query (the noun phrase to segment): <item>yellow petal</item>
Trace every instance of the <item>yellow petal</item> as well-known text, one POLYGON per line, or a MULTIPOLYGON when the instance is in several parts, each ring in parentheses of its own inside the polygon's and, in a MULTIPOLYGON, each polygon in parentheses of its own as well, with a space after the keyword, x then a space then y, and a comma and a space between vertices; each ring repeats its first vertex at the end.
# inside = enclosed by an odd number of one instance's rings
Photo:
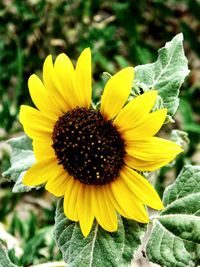
POLYGON ((53 143, 52 138, 47 138, 42 141, 34 140, 33 139, 33 144, 32 142, 34 154, 37 160, 40 161, 50 157, 54 157, 55 155, 54 149, 53 149, 52 145, 53 143))
POLYGON ((104 203, 105 210, 103 210, 105 217, 107 217, 107 223, 110 232, 116 231, 118 226, 118 222, 117 215, 115 209, 115 208, 111 202, 110 204, 109 196, 107 194, 107 190, 108 186, 104 186, 102 189, 103 193, 103 197, 105 204, 104 203), (107 216, 106 215, 107 213, 107 216))
POLYGON ((139 160, 135 158, 134 158, 127 154, 125 158, 125 161, 126 165, 127 165, 132 168, 139 171, 152 171, 158 169, 162 166, 163 161, 159 161, 159 160, 155 162, 154 163, 153 165, 151 161, 145 161, 139 160))
POLYGON ((81 230, 84 236, 87 237, 92 227, 94 217, 92 209, 91 194, 91 187, 83 184, 80 184, 81 188, 79 191, 79 193, 77 199, 77 203, 78 217, 80 225, 81 230))
POLYGON ((63 196, 65 193, 68 180, 71 179, 68 174, 64 171, 62 173, 58 173, 58 175, 49 179, 45 186, 45 189, 54 195, 58 197, 63 196))
POLYGON ((117 230, 117 227, 118 223, 116 214, 114 206, 109 201, 106 190, 106 186, 94 186, 93 189, 93 197, 92 202, 94 206, 94 213, 96 218, 98 222, 106 231, 113 232, 117 230))
POLYGON ((51 158, 49 158, 39 162, 35 163, 25 174, 23 178, 23 184, 29 186, 34 186, 39 185, 44 183, 48 180, 53 177, 56 177, 58 174, 63 172, 63 170, 61 166, 57 164, 57 161, 55 157, 51 158))
POLYGON ((159 210, 164 208, 161 200, 157 193, 153 187, 146 179, 136 172, 128 167, 124 166, 123 170, 121 171, 120 176, 135 196, 138 198, 144 203, 150 207, 159 210))
POLYGON ((142 140, 153 136, 159 131, 163 124, 165 120, 167 113, 167 109, 161 109, 159 110, 158 110, 149 114, 146 120, 142 123, 134 128, 130 130, 125 131, 122 133, 122 137, 127 141, 138 140, 142 140))
POLYGON ((149 222, 147 213, 141 200, 137 198, 136 198, 134 194, 132 194, 132 193, 128 187, 120 177, 111 183, 111 189, 116 200, 121 208, 127 213, 130 218, 135 220, 139 222, 145 223, 149 222))
POLYGON ((76 71, 75 69, 76 78, 77 92, 79 99, 79 106, 82 107, 89 108, 90 106, 91 99, 92 93, 92 79, 91 60, 91 52, 90 48, 85 48, 79 57, 76 66, 76 71))
POLYGON ((106 190, 107 198, 108 198, 110 202, 119 214, 126 218, 131 219, 131 215, 130 217, 121 207, 117 201, 115 197, 112 192, 110 185, 110 183, 107 188, 104 190, 106 190))
POLYGON ((45 116, 39 111, 38 110, 28 106, 22 105, 20 108, 19 120, 23 125, 25 133, 33 139, 36 138, 47 138, 51 137, 53 130, 55 122, 56 121, 45 116))
POLYGON ((64 212, 68 219, 72 220, 73 221, 78 221, 77 201, 77 196, 80 189, 81 189, 80 182, 73 179, 71 176, 67 183, 66 188, 64 199, 64 212))
POLYGON ((138 125, 139 125, 147 119, 147 116, 153 107, 154 104, 156 100, 157 95, 157 91, 153 90, 151 90, 139 96, 138 96, 126 105, 120 112, 114 120, 114 125, 116 125, 120 131, 121 132, 134 128, 138 125))
POLYGON ((43 81, 46 88, 51 98, 51 99, 62 112, 65 113, 68 109, 69 111, 69 107, 65 98, 65 94, 63 89, 60 85, 54 68, 51 55, 50 55, 45 59, 43 67, 43 81))
POLYGON ((32 75, 31 75, 28 81, 28 84, 30 95, 34 103, 38 109, 48 117, 52 117, 56 119, 63 114, 51 99, 47 91, 39 77, 34 74, 32 75))
POLYGON ((76 106, 81 106, 77 92, 77 90, 75 80, 75 71, 73 65, 71 61, 66 54, 62 53, 56 58, 54 66, 56 74, 58 78, 60 85, 61 86, 63 90, 63 94, 67 102, 71 109, 78 107, 76 106))
POLYGON ((131 67, 127 67, 116 74, 110 78, 105 87, 101 100, 101 106, 100 110, 103 116, 107 119, 112 119, 118 114, 125 104, 130 93, 134 77, 134 69, 131 67))
POLYGON ((126 151, 130 157, 127 158, 126 163, 131 167, 138 170, 145 171, 152 171, 157 169, 167 164, 173 160, 177 155, 178 154, 183 151, 180 146, 173 142, 160 138, 156 137, 152 137, 144 140, 131 141, 126 143, 126 151))

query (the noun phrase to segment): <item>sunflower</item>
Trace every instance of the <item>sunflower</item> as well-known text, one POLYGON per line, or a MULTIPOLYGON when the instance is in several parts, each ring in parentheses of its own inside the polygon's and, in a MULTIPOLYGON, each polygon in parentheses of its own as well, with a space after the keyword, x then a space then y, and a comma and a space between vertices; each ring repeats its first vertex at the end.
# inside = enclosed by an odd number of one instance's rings
POLYGON ((34 74, 29 78, 28 85, 31 97, 37 109, 22 104, 20 111, 20 121, 23 125, 25 133, 33 140, 33 148, 36 159, 36 163, 28 170, 23 178, 23 183, 28 186, 45 185, 46 190, 58 197, 64 196, 64 212, 68 219, 79 222, 83 235, 87 236, 91 229, 94 219, 106 230, 112 232, 117 230, 118 222, 117 213, 129 219, 133 219, 142 223, 148 223, 149 219, 145 205, 158 210, 162 209, 163 205, 157 193, 148 181, 138 172, 153 171, 173 160, 182 149, 174 143, 154 136, 159 130, 165 121, 167 110, 163 109, 151 112, 157 98, 157 91, 151 90, 135 98, 126 105, 134 77, 134 71, 132 67, 124 68, 109 79, 106 85, 101 98, 101 104, 99 109, 94 109, 91 104, 92 94, 91 53, 90 48, 85 48, 79 57, 75 68, 66 54, 60 54, 53 63, 51 55, 47 57, 43 66, 43 82, 34 74))

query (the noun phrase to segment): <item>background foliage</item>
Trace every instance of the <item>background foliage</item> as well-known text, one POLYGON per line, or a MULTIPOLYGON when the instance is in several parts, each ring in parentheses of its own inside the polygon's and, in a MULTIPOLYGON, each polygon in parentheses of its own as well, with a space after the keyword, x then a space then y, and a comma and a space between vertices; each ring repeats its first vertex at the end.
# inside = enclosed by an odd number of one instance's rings
POLYGON ((166 185, 170 184, 180 171, 184 163, 200 164, 200 113, 200 41, 198 34, 200 27, 200 3, 196 0, 168 1, 158 0, 139 1, 133 0, 122 1, 118 0, 98 0, 94 1, 86 0, 60 0, 56 1, 32 0, 23 1, 17 0, 1 0, 0 5, 0 162, 0 237, 5 245, 14 244, 9 249, 9 256, 13 263, 24 266, 52 260, 60 260, 61 256, 50 235, 52 226, 54 222, 55 204, 55 199, 41 189, 22 195, 12 193, 12 183, 1 177, 1 173, 9 167, 10 146, 4 143, 8 138, 21 134, 22 129, 17 117, 20 105, 24 103, 32 105, 27 88, 28 77, 33 73, 41 74, 42 63, 47 55, 51 53, 55 56, 62 52, 66 52, 75 62, 82 49, 88 46, 92 48, 93 56, 94 92, 96 99, 100 95, 106 77, 102 73, 106 71, 112 74, 121 68, 130 65, 146 64, 155 61, 157 57, 157 50, 179 32, 183 32, 186 55, 189 61, 191 72, 181 91, 181 99, 179 109, 175 117, 176 122, 164 128, 162 134, 166 136, 174 127, 188 132, 190 142, 184 154, 178 160, 174 166, 163 168, 155 184, 161 196, 166 185), (32 254, 25 253, 32 248, 32 254))

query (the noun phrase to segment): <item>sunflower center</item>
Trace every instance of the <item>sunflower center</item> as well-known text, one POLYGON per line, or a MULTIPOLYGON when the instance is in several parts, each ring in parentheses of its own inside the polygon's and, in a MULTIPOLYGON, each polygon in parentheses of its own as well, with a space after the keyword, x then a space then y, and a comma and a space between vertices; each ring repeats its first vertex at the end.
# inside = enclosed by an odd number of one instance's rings
POLYGON ((99 111, 83 108, 75 108, 59 118, 55 124, 52 137, 53 141, 53 147, 59 163, 63 165, 64 169, 72 176, 76 179, 85 184, 92 185, 104 185, 109 183, 119 176, 119 172, 124 163, 125 147, 124 142, 116 128, 110 120, 105 120, 99 111))

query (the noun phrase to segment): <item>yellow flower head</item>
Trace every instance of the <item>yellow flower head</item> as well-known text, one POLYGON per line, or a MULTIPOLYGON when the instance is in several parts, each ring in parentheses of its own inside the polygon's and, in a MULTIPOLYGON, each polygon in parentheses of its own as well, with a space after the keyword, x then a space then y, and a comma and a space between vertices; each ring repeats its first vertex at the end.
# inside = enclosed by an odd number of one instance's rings
POLYGON ((23 179, 25 185, 31 186, 46 183, 45 188, 56 196, 64 196, 64 212, 70 220, 79 221, 83 235, 87 236, 91 229, 94 218, 106 230, 112 232, 117 230, 117 212, 125 217, 143 223, 148 223, 148 216, 145 205, 158 210, 163 208, 162 202, 154 189, 146 179, 136 171, 152 171, 172 161, 182 149, 174 143, 154 136, 159 130, 165 121, 167 110, 163 109, 151 112, 156 100, 157 93, 154 89, 137 97, 125 105, 131 90, 131 86, 134 78, 134 71, 132 67, 125 68, 110 78, 105 87, 101 100, 100 110, 91 109, 92 86, 91 63, 91 52, 88 47, 80 55, 75 69, 69 58, 64 54, 60 54, 53 64, 51 55, 46 58, 43 68, 43 83, 35 74, 30 77, 28 83, 31 97, 37 109, 22 105, 20 112, 20 120, 27 135, 33 139, 33 147, 37 162, 28 170, 23 179))

